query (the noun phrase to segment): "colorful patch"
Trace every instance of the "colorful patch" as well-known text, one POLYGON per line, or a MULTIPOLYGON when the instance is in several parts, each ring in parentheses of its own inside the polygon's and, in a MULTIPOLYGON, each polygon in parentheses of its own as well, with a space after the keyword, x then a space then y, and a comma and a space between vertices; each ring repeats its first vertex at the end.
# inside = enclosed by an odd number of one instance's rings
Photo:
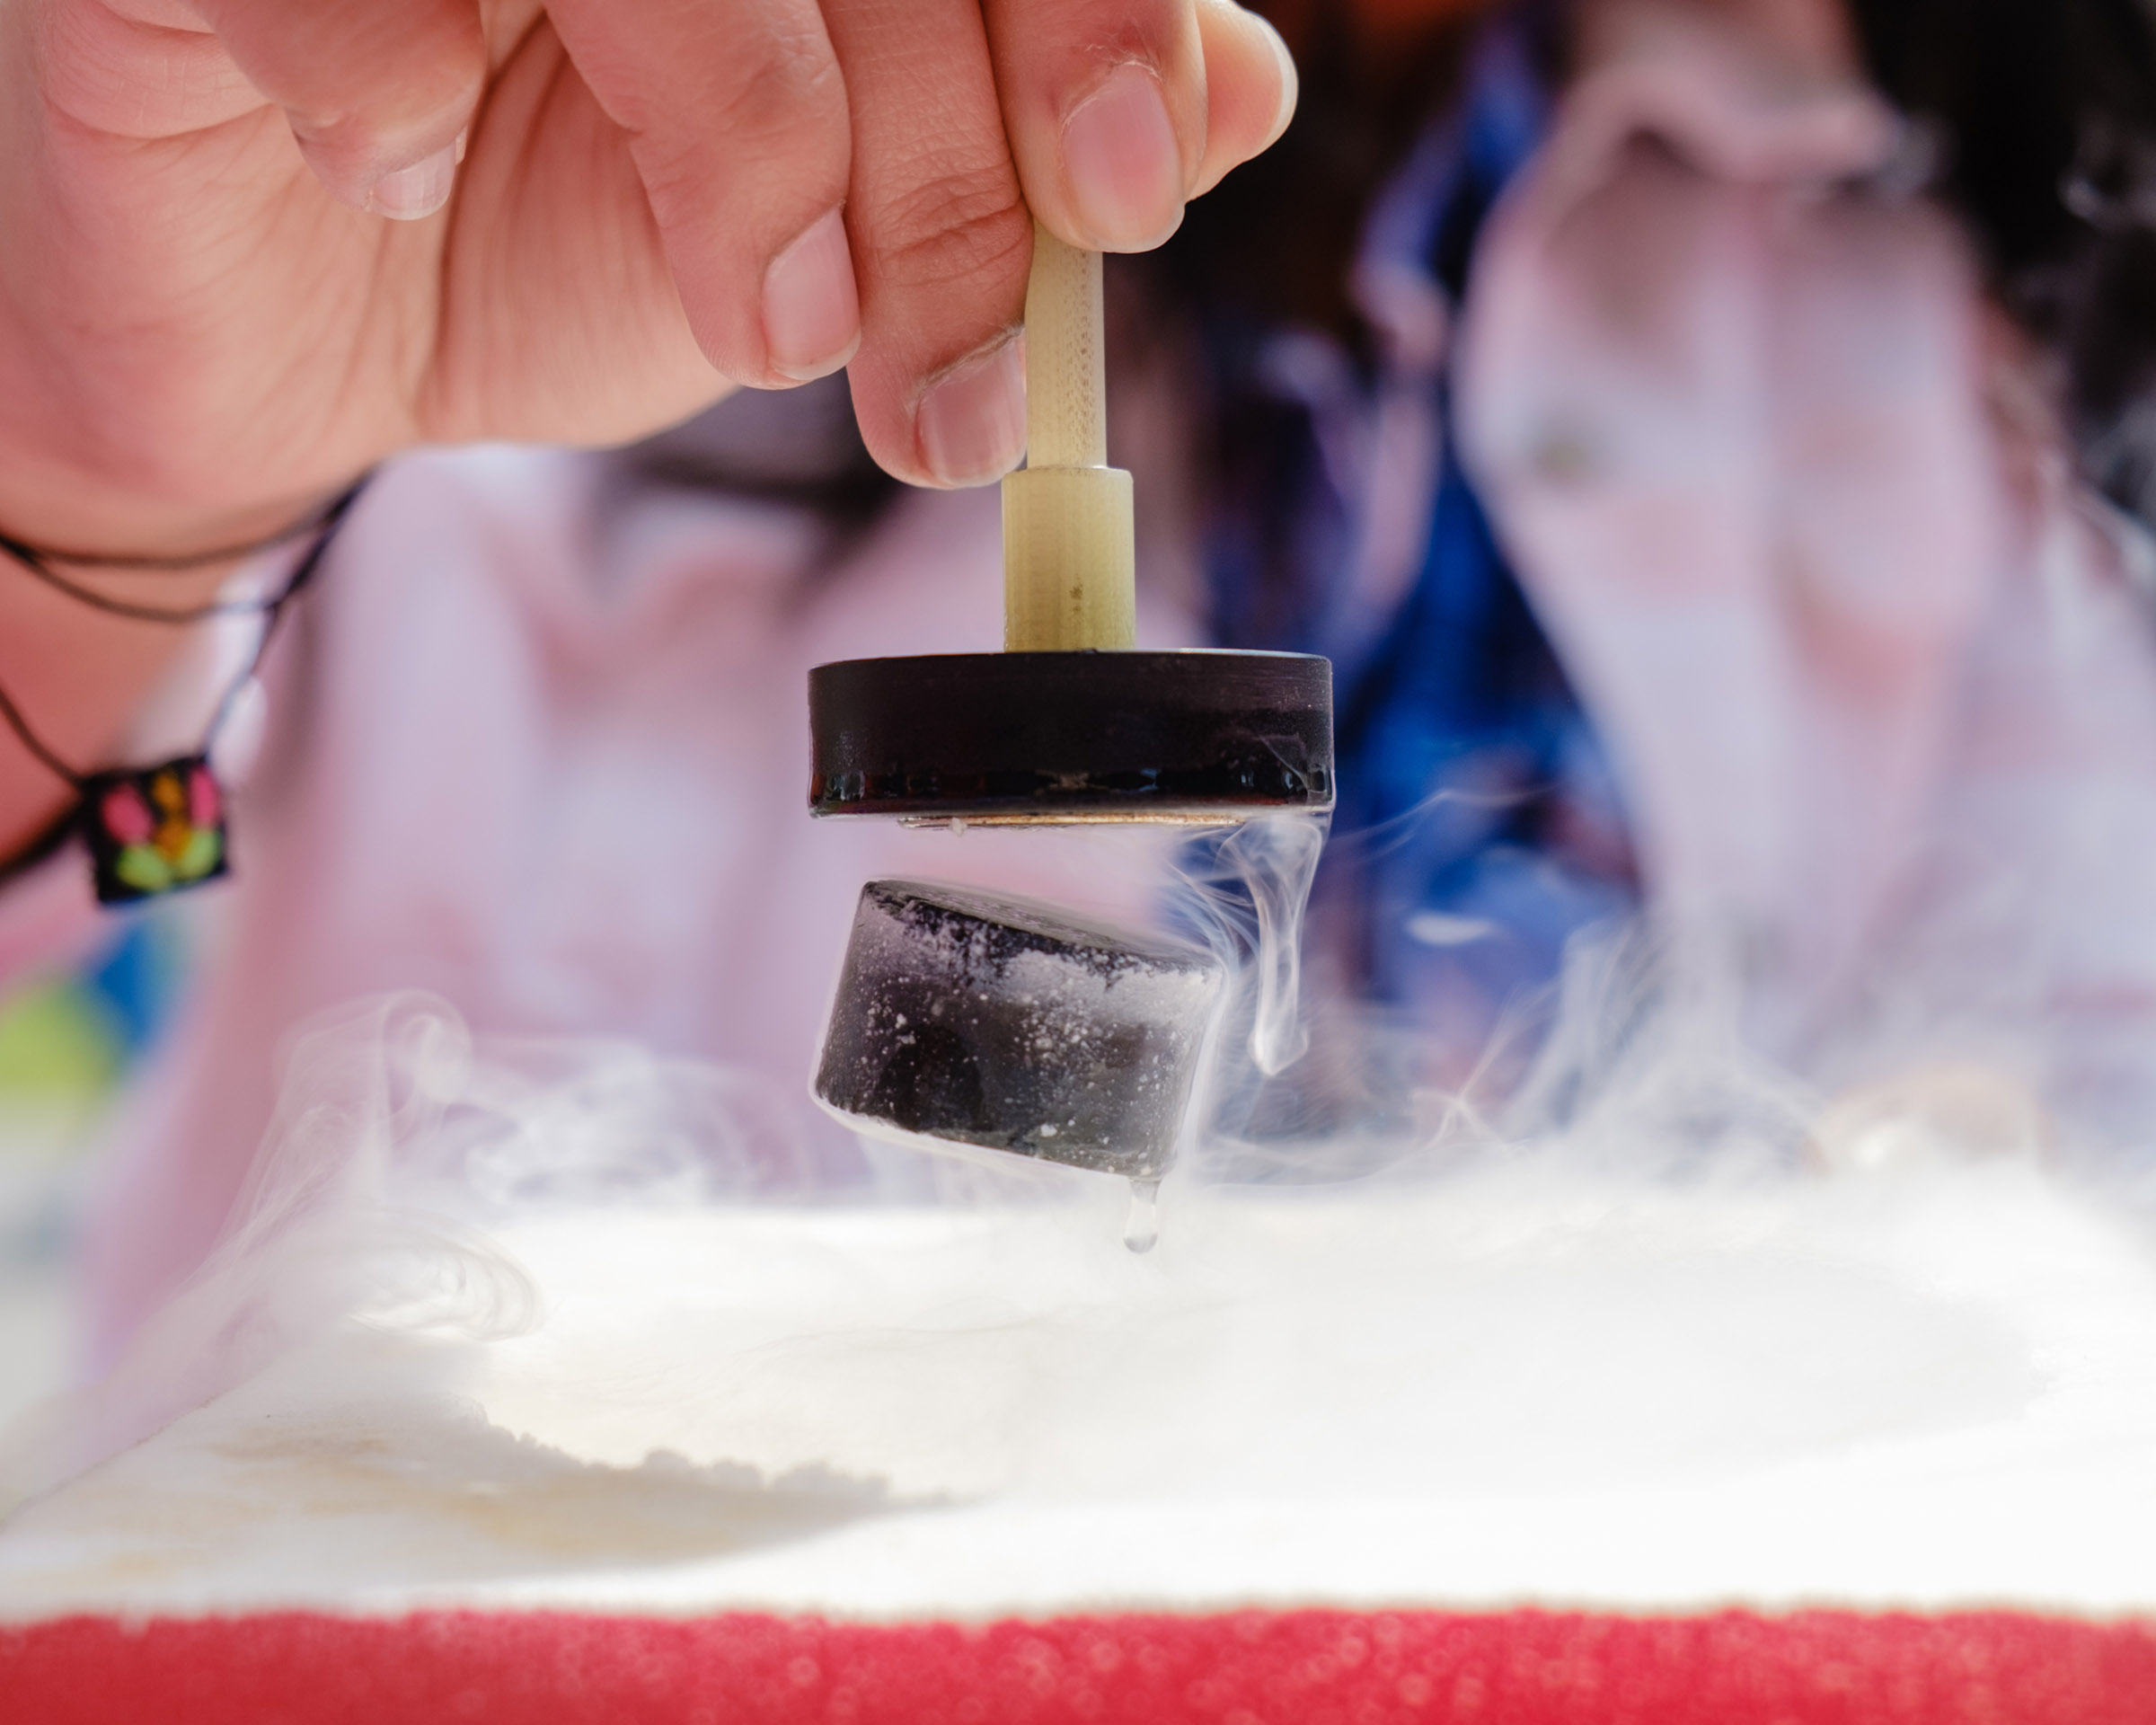
POLYGON ((190 887, 221 877, 227 871, 226 835, 221 789, 205 759, 196 756, 143 769, 121 770, 97 775, 84 784, 84 835, 92 856, 97 898, 104 905, 128 903, 190 887))

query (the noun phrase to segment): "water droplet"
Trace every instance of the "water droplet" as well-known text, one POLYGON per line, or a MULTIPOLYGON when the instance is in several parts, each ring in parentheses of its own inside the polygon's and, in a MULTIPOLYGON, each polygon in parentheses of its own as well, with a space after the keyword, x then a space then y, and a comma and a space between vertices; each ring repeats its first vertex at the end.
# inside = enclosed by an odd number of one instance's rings
POLYGON ((1124 1234, 1124 1243, 1132 1252, 1141 1254, 1150 1252, 1157 1243, 1160 1228, 1158 1199, 1160 1181, 1155 1179, 1131 1181, 1131 1199, 1124 1234))

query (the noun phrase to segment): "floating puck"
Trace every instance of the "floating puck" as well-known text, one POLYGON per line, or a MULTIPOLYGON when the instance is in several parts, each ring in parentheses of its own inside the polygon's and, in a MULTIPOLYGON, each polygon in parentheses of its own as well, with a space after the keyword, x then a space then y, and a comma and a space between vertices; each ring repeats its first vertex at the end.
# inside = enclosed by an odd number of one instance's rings
POLYGON ((1081 921, 1051 905, 947 885, 897 880, 868 883, 862 894, 814 1087, 822 1105, 856 1128, 882 1136, 996 1151, 1143 1180, 1157 1180, 1171 1163, 1223 975, 1217 961, 1198 947, 1081 921))

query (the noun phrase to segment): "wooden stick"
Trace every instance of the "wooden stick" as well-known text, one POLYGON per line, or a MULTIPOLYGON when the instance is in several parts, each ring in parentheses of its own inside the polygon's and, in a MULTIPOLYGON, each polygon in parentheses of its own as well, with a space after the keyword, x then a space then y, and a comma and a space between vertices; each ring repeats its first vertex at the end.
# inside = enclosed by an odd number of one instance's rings
POLYGON ((1067 247, 1037 225, 1026 314, 1029 459, 1027 468, 1004 479, 1003 491, 1007 651, 1127 650, 1135 645, 1135 547, 1130 474, 1106 464, 1105 379, 1100 256, 1067 247))

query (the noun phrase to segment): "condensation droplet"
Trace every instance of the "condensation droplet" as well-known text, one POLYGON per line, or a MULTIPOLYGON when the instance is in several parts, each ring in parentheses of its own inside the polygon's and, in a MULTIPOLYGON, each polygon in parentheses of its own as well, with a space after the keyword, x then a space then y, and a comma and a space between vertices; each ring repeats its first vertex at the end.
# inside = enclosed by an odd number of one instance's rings
POLYGON ((1132 1252, 1141 1254, 1150 1252, 1157 1243, 1160 1228, 1158 1195, 1161 1182, 1156 1179, 1131 1181, 1131 1199, 1124 1234, 1124 1243, 1132 1252))

